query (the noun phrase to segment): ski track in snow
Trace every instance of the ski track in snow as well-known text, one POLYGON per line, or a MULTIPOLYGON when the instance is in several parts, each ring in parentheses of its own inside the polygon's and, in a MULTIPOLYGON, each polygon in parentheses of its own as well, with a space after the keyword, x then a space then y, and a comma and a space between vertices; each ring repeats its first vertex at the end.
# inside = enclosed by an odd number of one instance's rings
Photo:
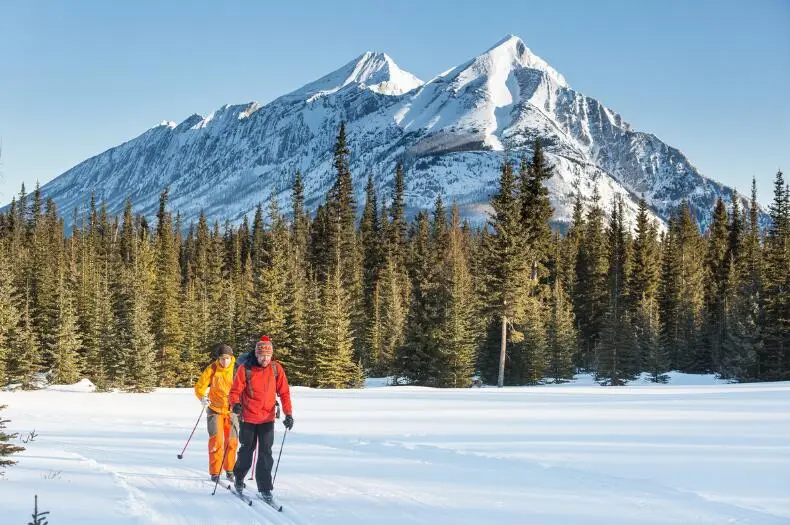
MULTIPOLYGON (((59 387, 33 392, 0 392, 0 404, 10 405, 2 415, 11 421, 9 430, 25 435, 35 427, 37 436, 0 481, 0 525, 26 523, 32 509, 32 494, 38 494, 40 509, 49 510, 51 525, 102 524, 231 525, 244 524, 319 525, 341 523, 349 525, 506 524, 757 524, 790 524, 790 503, 782 496, 790 486, 790 447, 786 440, 790 426, 790 383, 754 385, 640 386, 611 389, 574 385, 530 388, 437 390, 407 387, 389 387, 350 391, 321 391, 294 387, 296 431, 288 434, 276 482, 275 498, 285 507, 281 514, 258 500, 250 508, 220 484, 214 497, 207 473, 205 419, 199 425, 182 461, 176 458, 191 430, 197 404, 190 389, 161 389, 152 394, 96 394, 59 387)), ((279 423, 273 452, 276 460, 282 437, 279 423)), ((255 484, 247 479, 247 494, 254 494, 255 484)))

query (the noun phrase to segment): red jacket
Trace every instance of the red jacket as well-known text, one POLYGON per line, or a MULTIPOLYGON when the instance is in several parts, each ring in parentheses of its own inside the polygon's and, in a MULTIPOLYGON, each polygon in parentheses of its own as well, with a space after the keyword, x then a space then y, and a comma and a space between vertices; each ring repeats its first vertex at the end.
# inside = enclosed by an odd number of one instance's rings
POLYGON ((265 369, 258 364, 253 364, 251 368, 251 375, 252 397, 247 385, 245 366, 239 366, 237 370, 230 390, 229 399, 231 406, 237 403, 241 403, 243 407, 242 418, 244 422, 255 424, 270 422, 275 420, 275 393, 281 397, 283 411, 287 415, 292 415, 292 408, 289 387, 286 375, 281 365, 273 360, 265 369), (277 366, 277 375, 276 386, 272 365, 277 366))

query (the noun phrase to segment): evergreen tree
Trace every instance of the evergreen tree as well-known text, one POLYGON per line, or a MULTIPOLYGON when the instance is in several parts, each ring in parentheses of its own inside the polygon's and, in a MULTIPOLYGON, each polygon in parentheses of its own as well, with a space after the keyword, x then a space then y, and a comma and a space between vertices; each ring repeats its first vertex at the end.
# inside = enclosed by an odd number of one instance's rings
POLYGON ((528 268, 523 251, 523 237, 520 222, 520 204, 515 191, 515 179, 511 163, 506 159, 503 164, 499 184, 499 191, 491 200, 493 213, 488 225, 492 232, 485 236, 484 255, 486 259, 484 308, 490 327, 489 334, 480 353, 480 369, 484 382, 493 383, 497 381, 500 361, 500 338, 495 335, 497 326, 501 326, 503 317, 513 319, 518 311, 524 312, 523 298, 529 296, 526 292, 531 268, 528 268))
POLYGON ((604 213, 599 203, 600 197, 596 188, 593 194, 589 211, 580 236, 576 265, 574 291, 574 313, 579 330, 579 352, 575 360, 576 367, 590 371, 593 367, 594 351, 600 339, 604 316, 607 306, 607 266, 606 241, 604 237, 603 224, 604 213))
POLYGON ((660 248, 657 237, 657 225, 649 220, 646 204, 643 197, 640 201, 636 221, 636 236, 633 243, 633 262, 628 280, 628 310, 633 323, 633 329, 637 344, 636 349, 637 362, 635 363, 637 370, 647 370, 654 382, 664 382, 668 379, 665 374, 669 365, 665 350, 660 343, 660 326, 658 314, 658 304, 660 265, 660 248))
MULTIPOLYGON (((343 388, 362 385, 356 384, 356 379, 360 376, 353 358, 353 346, 354 340, 351 328, 351 318, 347 296, 342 281, 342 270, 340 265, 336 265, 330 276, 322 286, 321 299, 321 312, 314 312, 322 317, 315 343, 315 386, 322 388, 343 388)), ((340 259, 340 253, 335 253, 336 260, 340 259)), ((334 249, 339 250, 339 246, 334 249)))
POLYGON ((8 371, 6 365, 7 360, 10 359, 10 352, 14 346, 14 340, 15 330, 18 325, 20 316, 17 306, 18 302, 17 291, 13 281, 10 250, 6 248, 8 244, 4 239, 0 239, 0 386, 5 386, 8 381, 8 371))
POLYGON ((553 212, 550 202, 548 189, 545 184, 548 179, 553 176, 553 170, 546 160, 540 141, 536 139, 533 145, 533 157, 528 166, 526 160, 522 159, 519 175, 519 192, 521 225, 523 229, 524 241, 524 247, 530 253, 528 262, 530 275, 533 280, 537 279, 543 265, 548 258, 551 249, 551 230, 549 225, 553 212))
POLYGON ((760 377, 765 380, 782 380, 790 378, 790 270, 790 197, 790 193, 784 181, 783 174, 780 170, 776 175, 774 185, 774 198, 768 209, 771 221, 766 235, 764 252, 765 264, 763 300, 764 320, 764 345, 759 355, 760 377))
POLYGON ((54 342, 54 349, 55 362, 52 370, 51 381, 57 384, 72 384, 80 380, 80 373, 78 361, 78 352, 81 347, 81 341, 77 329, 77 319, 73 296, 74 282, 70 271, 61 266, 61 274, 59 279, 57 291, 58 299, 58 314, 56 338, 54 342))
MULTIPOLYGON (((17 438, 17 434, 9 434, 5 432, 5 425, 10 421, 1 417, 0 415, 0 468, 5 468, 16 463, 16 462, 6 458, 12 454, 23 451, 24 447, 19 446, 12 444, 12 441, 17 438)), ((7 405, 0 405, 0 412, 5 409, 7 405)))
MULTIPOLYGON (((560 271, 561 265, 555 264, 555 272, 551 277, 551 294, 549 304, 549 315, 546 328, 546 343, 547 363, 546 374, 553 379, 555 383, 573 378, 574 372, 573 359, 578 343, 570 300, 564 290, 560 271)), ((555 260, 559 259, 563 243, 557 233, 554 240, 555 252, 555 260)))
POLYGON ((407 252, 407 233, 408 229, 405 214, 405 184, 404 173, 402 164, 399 161, 396 165, 394 185, 391 205, 390 208, 391 224, 389 229, 390 235, 390 244, 395 255, 399 258, 397 262, 399 264, 404 263, 407 252))
POLYGON ((688 202, 684 201, 680 205, 676 227, 677 251, 680 285, 678 317, 677 366, 682 372, 703 373, 713 369, 710 354, 700 342, 700 336, 704 297, 703 279, 704 275, 702 254, 704 254, 703 241, 697 225, 692 216, 688 202))
POLYGON ((363 256, 363 277, 362 282, 364 315, 367 321, 362 336, 362 345, 364 350, 363 361, 365 367, 370 368, 371 355, 380 353, 380 341, 378 329, 379 320, 373 310, 378 308, 374 298, 377 278, 381 264, 380 243, 381 244, 378 203, 372 179, 369 175, 366 190, 366 200, 360 224, 360 240, 363 256))
POLYGON ((728 257, 729 219, 724 202, 719 198, 716 203, 708 236, 707 252, 705 259, 704 306, 705 316, 704 337, 711 356, 711 361, 716 368, 721 361, 722 346, 726 333, 726 305, 728 289, 727 277, 729 272, 730 262, 728 257))
POLYGON ((270 335, 277 349, 277 358, 285 367, 290 368, 291 344, 287 337, 286 324, 286 312, 288 265, 289 250, 287 225, 280 213, 276 199, 272 198, 269 213, 271 221, 271 228, 268 247, 269 256, 260 278, 262 283, 258 315, 256 319, 256 325, 258 333, 270 335))
POLYGON ((12 338, 14 345, 11 350, 9 362, 9 372, 12 382, 20 382, 23 389, 33 389, 36 385, 35 377, 40 368, 39 345, 33 327, 30 310, 30 298, 27 294, 23 303, 19 323, 16 328, 16 332, 12 338))
POLYGON ((627 292, 626 283, 628 279, 627 268, 628 239, 624 224, 622 200, 618 199, 613 205, 611 217, 607 231, 607 247, 609 264, 608 271, 608 295, 607 308, 600 340, 596 349, 596 380, 604 384, 618 386, 633 378, 638 371, 635 356, 637 348, 630 317, 627 307, 627 292))
POLYGON ((421 211, 417 216, 410 235, 409 259, 407 264, 412 293, 409 305, 403 345, 396 352, 396 374, 414 384, 436 386, 438 374, 439 350, 435 336, 438 292, 435 260, 431 237, 430 222, 426 213, 421 211))
POLYGON ((160 372, 163 386, 175 386, 179 384, 178 377, 183 357, 181 353, 183 337, 179 304, 180 294, 180 281, 179 246, 176 245, 171 214, 166 209, 169 189, 165 187, 160 196, 155 239, 155 282, 151 300, 152 313, 151 318, 157 352, 159 356, 160 372))
MULTIPOLYGON (((743 235, 738 252, 739 256, 730 258, 730 273, 728 278, 733 297, 727 313, 727 324, 728 328, 723 345, 722 361, 719 365, 719 372, 722 377, 740 380, 754 380, 759 378, 758 359, 763 350, 761 296, 763 285, 763 268, 762 249, 760 243, 759 208, 757 203, 756 182, 753 178, 752 184, 751 199, 747 223, 744 228, 743 235)), ((734 224, 730 231, 735 229, 734 224)))
POLYGON ((153 277, 155 264, 154 255, 146 233, 138 246, 134 259, 133 271, 130 276, 131 280, 129 284, 131 290, 128 329, 128 337, 125 348, 128 358, 127 388, 134 392, 149 392, 158 384, 158 376, 156 358, 155 339, 152 329, 150 315, 150 291, 154 281, 153 277))

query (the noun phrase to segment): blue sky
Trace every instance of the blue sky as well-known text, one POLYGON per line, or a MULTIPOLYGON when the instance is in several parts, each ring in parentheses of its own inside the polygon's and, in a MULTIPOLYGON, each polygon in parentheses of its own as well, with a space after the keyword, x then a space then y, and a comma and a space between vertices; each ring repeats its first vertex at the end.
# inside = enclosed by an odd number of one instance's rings
POLYGON ((180 121, 194 113, 207 114, 226 103, 267 102, 335 69, 367 50, 387 52, 401 67, 425 80, 484 51, 509 33, 515 34, 566 78, 571 87, 613 108, 638 130, 651 132, 684 152, 703 174, 748 193, 752 175, 757 177, 761 203, 770 203, 773 177, 778 168, 790 169, 790 0, 629 2, 625 1, 428 1, 271 2, 262 0, 229 2, 138 0, 133 2, 8 0, 0 4, 0 203, 7 203, 24 181, 30 191, 38 179, 42 184, 85 159, 132 138, 164 120, 180 121))

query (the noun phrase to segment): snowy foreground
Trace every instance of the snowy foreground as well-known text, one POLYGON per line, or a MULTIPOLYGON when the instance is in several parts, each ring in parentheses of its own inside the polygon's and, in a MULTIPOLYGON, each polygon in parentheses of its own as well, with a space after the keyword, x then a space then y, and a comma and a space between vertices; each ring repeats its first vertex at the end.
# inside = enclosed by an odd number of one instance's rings
MULTIPOLYGON (((440 390, 411 387, 385 387, 341 392, 293 388, 295 427, 287 436, 274 492, 286 509, 281 515, 259 503, 250 508, 221 488, 212 498, 207 473, 205 422, 201 423, 182 461, 177 458, 201 409, 190 389, 161 389, 151 394, 91 393, 89 383, 31 392, 0 392, 11 432, 38 434, 0 481, 0 525, 24 525, 30 521, 34 493, 39 495, 39 510, 49 510, 49 525, 122 524, 341 524, 345 525, 464 524, 790 524, 790 383, 728 385, 715 383, 711 378, 675 375, 671 385, 601 388, 582 377, 576 384, 525 388, 440 390)), ((282 424, 277 425, 275 457, 282 438, 282 424)))

